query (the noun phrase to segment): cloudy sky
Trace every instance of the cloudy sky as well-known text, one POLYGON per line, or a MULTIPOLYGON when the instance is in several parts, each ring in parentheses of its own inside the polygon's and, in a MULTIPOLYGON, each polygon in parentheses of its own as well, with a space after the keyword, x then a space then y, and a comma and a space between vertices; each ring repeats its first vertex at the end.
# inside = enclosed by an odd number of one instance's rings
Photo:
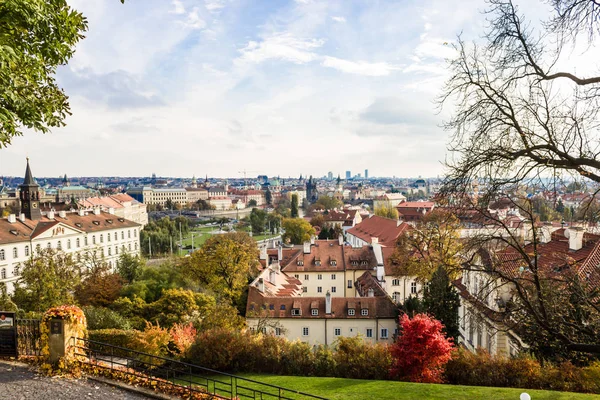
POLYGON ((444 112, 437 116, 434 101, 446 76, 445 58, 454 56, 450 45, 461 30, 468 39, 482 33, 484 0, 377 1, 315 0, 127 0, 124 6, 117 0, 70 0, 71 5, 88 16, 89 31, 68 66, 61 68, 57 78, 70 97, 73 115, 67 121, 67 126, 47 135, 31 132, 15 140, 9 148, 0 150, 0 175, 22 175, 26 155, 30 157, 34 174, 41 176, 150 176, 239 176, 245 168, 249 175, 266 174, 284 176, 336 174, 351 170, 354 174, 368 168, 372 176, 435 176, 441 174, 448 133, 439 128, 444 112))

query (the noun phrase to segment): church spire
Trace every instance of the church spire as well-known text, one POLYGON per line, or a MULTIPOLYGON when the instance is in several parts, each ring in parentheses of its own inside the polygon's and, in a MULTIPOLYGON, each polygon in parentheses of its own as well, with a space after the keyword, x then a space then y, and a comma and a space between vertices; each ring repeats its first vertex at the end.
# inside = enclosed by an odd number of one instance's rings
POLYGON ((29 163, 29 159, 27 156, 27 163, 25 176, 23 185, 37 185, 32 175, 29 163))

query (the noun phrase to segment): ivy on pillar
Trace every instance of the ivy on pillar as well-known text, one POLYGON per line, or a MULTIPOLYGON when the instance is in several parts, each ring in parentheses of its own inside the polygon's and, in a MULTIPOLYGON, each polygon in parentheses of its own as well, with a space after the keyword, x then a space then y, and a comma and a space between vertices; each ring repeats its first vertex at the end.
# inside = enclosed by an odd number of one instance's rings
POLYGON ((77 338, 84 339, 87 335, 87 325, 86 318, 83 312, 79 307, 72 305, 64 305, 51 308, 45 312, 42 318, 40 329, 41 333, 41 344, 42 348, 41 353, 43 365, 49 372, 58 370, 67 369, 77 360, 76 350, 77 338))

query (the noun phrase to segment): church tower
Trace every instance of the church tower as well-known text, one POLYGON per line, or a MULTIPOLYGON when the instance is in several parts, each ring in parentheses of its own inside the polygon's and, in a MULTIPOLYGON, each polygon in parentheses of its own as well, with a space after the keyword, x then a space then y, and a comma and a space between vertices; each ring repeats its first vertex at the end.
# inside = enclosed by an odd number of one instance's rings
POLYGON ((20 192, 21 209, 25 216, 27 218, 31 220, 42 220, 42 215, 39 206, 39 186, 34 179, 29 164, 29 160, 27 157, 27 164, 25 176, 23 184, 19 186, 20 192))

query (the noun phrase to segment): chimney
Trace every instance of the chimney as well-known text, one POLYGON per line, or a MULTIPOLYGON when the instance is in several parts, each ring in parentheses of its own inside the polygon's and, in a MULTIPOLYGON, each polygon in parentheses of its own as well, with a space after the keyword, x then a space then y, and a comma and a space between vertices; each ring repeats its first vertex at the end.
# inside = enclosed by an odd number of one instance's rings
POLYGON ((368 292, 368 297, 374 297, 374 290, 373 288, 369 288, 367 294, 368 292))
POLYGON ((379 237, 371 237, 371 244, 377 244, 379 243, 378 238, 379 237))
POLYGON ((8 222, 12 224, 12 223, 16 223, 16 215, 14 214, 10 214, 8 217, 8 222))
POLYGON ((373 247, 373 251, 376 261, 377 261, 376 272, 377 279, 380 283, 384 281, 385 279, 384 259, 382 249, 382 245, 378 243, 374 243, 372 247, 373 247))
POLYGON ((263 260, 267 260, 267 246, 265 245, 260 247, 260 259, 263 260))
POLYGON ((78 211, 78 215, 80 216, 84 216, 85 214, 85 212, 83 208, 80 208, 78 211))
POLYGON ((53 209, 51 209, 51 210, 47 212, 47 218, 52 220, 54 219, 55 213, 53 209))
POLYGON ((283 255, 282 248, 281 244, 278 248, 278 261, 282 261, 283 255))
POLYGON ((311 243, 308 241, 307 241, 303 243, 303 253, 306 254, 310 254, 311 250, 311 243))
POLYGON ((276 284, 276 273, 275 268, 271 268, 269 272, 269 282, 274 285, 276 284))
POLYGON ((262 293, 264 293, 265 288, 264 287, 264 282, 263 278, 259 278, 258 281, 257 286, 258 290, 262 293))
POLYGON ((22 222, 26 221, 25 220, 25 215, 24 213, 20 213, 19 216, 19 220, 22 222))
POLYGON ((327 291, 325 298, 325 311, 327 315, 333 314, 332 313, 332 306, 331 295, 329 291, 327 291))
POLYGON ((342 234, 339 234, 338 238, 338 242, 340 246, 343 246, 344 242, 344 238, 342 234))
POLYGON ((566 230, 565 235, 569 240, 569 250, 574 251, 581 249, 583 246, 583 240, 584 232, 583 228, 579 227, 574 227, 566 230))
POLYGON ((94 215, 100 215, 100 209, 99 207, 95 207, 93 210, 94 215))
POLYGON ((111 207, 108 209, 108 213, 112 215, 116 214, 115 213, 115 209, 111 207))
POLYGON ((66 211, 62 210, 60 212, 59 210, 59 214, 58 212, 60 218, 66 219, 66 211))
POLYGON ((310 238, 310 244, 313 245, 315 244, 315 237, 313 234, 310 238))

